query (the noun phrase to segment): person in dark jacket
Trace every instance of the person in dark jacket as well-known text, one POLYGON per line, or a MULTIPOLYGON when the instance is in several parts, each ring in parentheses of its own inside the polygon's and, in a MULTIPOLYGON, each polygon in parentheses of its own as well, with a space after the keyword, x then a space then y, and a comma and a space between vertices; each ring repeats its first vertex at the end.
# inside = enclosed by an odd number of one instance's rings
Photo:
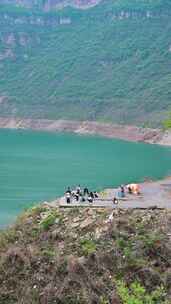
POLYGON ((87 187, 85 187, 83 191, 83 194, 84 196, 89 195, 89 191, 87 187))
POLYGON ((70 191, 67 191, 65 194, 67 204, 70 204, 71 202, 71 195, 70 191))
POLYGON ((94 194, 94 198, 98 198, 99 196, 97 192, 98 191, 94 191, 93 196, 94 194))
POLYGON ((90 192, 88 197, 88 201, 89 203, 93 203, 94 197, 94 196, 93 192, 90 192))

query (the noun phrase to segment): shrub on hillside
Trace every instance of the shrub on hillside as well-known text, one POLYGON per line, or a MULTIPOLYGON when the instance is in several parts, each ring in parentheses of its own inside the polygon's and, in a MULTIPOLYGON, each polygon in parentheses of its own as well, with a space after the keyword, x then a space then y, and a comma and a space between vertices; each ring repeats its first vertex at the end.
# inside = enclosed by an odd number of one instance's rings
POLYGON ((119 295, 121 299, 123 304, 167 304, 167 302, 163 300, 165 296, 165 291, 163 287, 160 287, 155 290, 150 294, 148 294, 143 286, 142 286, 137 282, 132 283, 129 287, 122 281, 118 281, 117 284, 117 290, 119 295))

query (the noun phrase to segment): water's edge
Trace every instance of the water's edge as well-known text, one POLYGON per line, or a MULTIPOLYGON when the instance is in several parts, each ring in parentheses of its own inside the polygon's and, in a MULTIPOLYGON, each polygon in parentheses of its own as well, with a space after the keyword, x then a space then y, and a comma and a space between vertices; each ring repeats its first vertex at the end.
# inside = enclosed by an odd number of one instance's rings
MULTIPOLYGON (((2 226, 6 216, 8 223, 13 222, 12 217, 20 213, 17 211, 28 207, 32 203, 37 204, 38 202, 51 201, 61 195, 68 185, 74 186, 80 183, 87 186, 91 189, 100 191, 109 187, 114 187, 123 183, 138 182, 140 183, 147 178, 159 180, 171 174, 171 152, 170 147, 162 147, 155 145, 144 144, 142 140, 132 139, 133 133, 130 128, 139 128, 128 126, 127 133, 125 127, 106 124, 101 124, 94 122, 74 122, 58 121, 58 128, 54 130, 54 122, 50 121, 46 121, 48 128, 44 129, 44 125, 41 119, 38 125, 35 121, 35 125, 31 124, 24 125, 25 121, 17 125, 16 122, 7 129, 7 122, 0 128, 2 136, 1 139, 0 163, 2 180, 1 187, 1 196, 2 205, 1 212, 2 226), (86 171, 87 165, 80 170, 80 164, 85 164, 85 154, 88 165, 91 165, 91 170, 86 171), (123 140, 115 139, 114 134, 119 130, 123 140), (122 165, 121 167, 119 162, 114 162, 119 154, 122 165), (127 156, 131 155, 129 160, 125 159, 125 149, 127 148, 127 156), (70 151, 69 155, 75 155, 75 162, 68 156, 68 151, 70 151), (65 166, 60 169, 61 160, 65 160, 65 166), (61 172, 65 172, 67 167, 67 174, 63 180, 61 172), (14 189, 12 193, 9 190, 11 184, 14 189), (104 157, 107 151, 107 157, 104 163, 104 157), (129 139, 122 136, 130 135, 129 139), (83 141, 87 136, 87 142, 83 141), (157 166, 160 159, 160 167, 157 166), (8 209, 8 205, 10 208, 11 203, 12 209, 8 209), (86 136, 75 136, 81 134, 86 136), (62 147, 61 143, 63 143, 63 149, 58 147, 62 147), (112 182, 107 184, 107 180, 112 182), (97 149, 98 151, 98 160, 97 157, 97 149), (94 136, 98 134, 102 136, 94 136), (19 167, 17 162, 19 159, 19 167), (23 163, 21 167, 21 160, 23 163)), ((157 200, 163 201, 162 191, 159 189, 158 193, 162 196, 157 200)), ((149 199, 150 204, 153 199, 149 199)))
POLYGON ((82 121, 60 120, 34 119, 9 118, 0 117, 0 129, 27 129, 39 131, 58 132, 70 132, 82 135, 98 135, 103 136, 109 138, 113 138, 136 142, 144 142, 153 144, 157 144, 171 146, 171 131, 164 131, 160 129, 144 128, 131 125, 123 125, 108 123, 103 123, 92 121, 82 121))
MULTIPOLYGON (((114 206, 110 203, 108 201, 100 206, 98 203, 94 205, 85 206, 80 204, 78 205, 73 203, 73 208, 79 208, 77 207, 83 208, 104 208, 111 209, 115 208, 124 210, 125 209, 156 209, 171 210, 170 197, 170 193, 169 188, 161 189, 164 186, 169 186, 170 188, 171 182, 171 176, 167 176, 162 179, 156 180, 145 180, 141 183, 139 183, 141 190, 145 191, 144 196, 143 203, 141 200, 141 196, 134 201, 134 205, 128 198, 128 201, 120 201, 118 205, 114 206), (157 198, 160 198, 161 194, 164 194, 163 199, 160 203, 157 198), (149 196, 148 191, 149 188, 153 188, 153 190, 149 196)), ((43 206, 53 208, 67 208, 72 206, 67 206, 63 201, 63 197, 59 197, 52 201, 43 201, 33 205, 28 208, 29 209, 33 208, 41 204, 43 206)), ((0 232, 8 228, 12 227, 15 223, 18 217, 24 213, 22 210, 15 218, 12 222, 4 225, 0 225, 0 232)), ((111 196, 112 192, 115 193, 118 188, 114 188, 110 189, 107 188, 100 191, 111 196)))

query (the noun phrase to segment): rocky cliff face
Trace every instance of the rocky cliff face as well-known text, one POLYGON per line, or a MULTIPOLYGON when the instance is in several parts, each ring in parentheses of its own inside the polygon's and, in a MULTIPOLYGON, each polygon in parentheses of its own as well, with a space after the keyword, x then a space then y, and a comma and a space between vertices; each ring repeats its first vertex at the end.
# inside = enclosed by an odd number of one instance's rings
POLYGON ((54 9, 59 8, 66 6, 71 6, 81 8, 85 8, 97 5, 102 0, 2 0, 1 3, 4 4, 12 4, 29 8, 38 7, 44 10, 45 11, 49 11, 54 9))

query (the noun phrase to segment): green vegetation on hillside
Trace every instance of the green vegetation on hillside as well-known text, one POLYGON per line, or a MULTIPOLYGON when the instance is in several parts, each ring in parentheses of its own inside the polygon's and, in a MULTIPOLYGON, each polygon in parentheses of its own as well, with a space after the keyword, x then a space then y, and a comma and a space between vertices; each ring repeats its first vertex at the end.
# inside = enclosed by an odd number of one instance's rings
POLYGON ((171 112, 168 116, 168 118, 163 121, 164 130, 165 128, 166 130, 171 128, 171 112))
MULTIPOLYGON (((12 17, 30 16, 40 17, 53 22, 54 18, 70 18, 71 24, 57 25, 33 25, 27 20, 21 24, 17 23, 11 25, 6 22, 1 23, 0 52, 0 56, 10 49, 12 53, 0 61, 0 96, 6 96, 0 104, 0 116, 14 116, 55 119, 62 118, 71 119, 111 121, 115 122, 143 124, 149 122, 154 125, 158 125, 166 117, 171 101, 171 74, 170 69, 171 55, 170 34, 171 30, 170 1, 104 1, 99 5, 91 9, 82 11, 69 8, 56 12, 44 13, 37 10, 29 11, 24 11, 14 8, 5 8, 12 17), (12 32, 16 40, 12 43, 6 43, 1 37, 5 37, 12 32), (25 44, 20 43, 19 38, 23 34, 25 38, 25 44)), ((0 7, 1 20, 5 10, 0 7)))
POLYGON ((136 210, 115 210, 113 222, 106 223, 111 211, 106 209, 77 208, 67 209, 61 209, 43 206, 33 207, 20 217, 14 226, 0 233, 0 304, 7 304, 49 304, 55 303, 60 304, 169 304, 171 299, 171 248, 170 229, 171 215, 170 211, 148 210, 144 211, 136 210))

